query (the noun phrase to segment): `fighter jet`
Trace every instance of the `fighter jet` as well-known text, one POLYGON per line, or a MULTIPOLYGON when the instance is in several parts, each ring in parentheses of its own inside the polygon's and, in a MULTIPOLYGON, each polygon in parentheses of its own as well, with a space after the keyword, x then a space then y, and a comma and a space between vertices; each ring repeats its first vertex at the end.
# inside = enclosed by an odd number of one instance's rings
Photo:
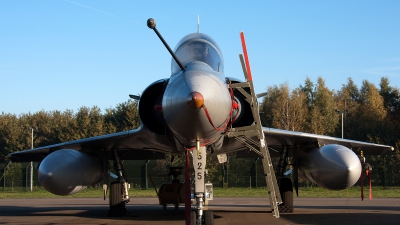
POLYGON ((38 176, 44 188, 50 192, 59 195, 67 195, 76 193, 89 186, 104 182, 105 191, 109 174, 109 160, 113 160, 117 181, 110 184, 110 215, 123 215, 125 211, 125 204, 130 201, 127 177, 122 164, 122 160, 165 159, 167 155, 182 156, 186 158, 184 195, 186 224, 204 224, 209 225, 214 223, 212 210, 206 210, 208 201, 212 199, 211 190, 204 181, 207 165, 206 155, 217 156, 221 164, 226 161, 226 154, 236 153, 238 157, 258 157, 262 159, 265 178, 267 185, 272 213, 278 219, 280 212, 293 212, 293 185, 298 191, 298 178, 309 180, 326 189, 338 190, 345 189, 354 185, 368 166, 363 159, 363 154, 385 154, 392 151, 394 147, 320 135, 262 127, 260 120, 257 96, 254 89, 252 76, 243 32, 240 33, 243 51, 239 56, 244 75, 244 81, 224 76, 224 63, 222 53, 214 39, 203 33, 192 33, 182 38, 173 52, 158 31, 154 19, 148 19, 147 24, 160 38, 172 56, 170 77, 158 80, 148 86, 140 96, 130 96, 138 101, 140 125, 137 129, 62 143, 8 154, 8 158, 15 162, 39 161, 38 176), (293 158, 293 181, 285 176, 289 157, 293 158), (192 189, 189 167, 192 158, 194 169, 194 185, 192 189), (275 171, 270 156, 281 158, 275 171), (195 203, 192 207, 191 195, 195 203))

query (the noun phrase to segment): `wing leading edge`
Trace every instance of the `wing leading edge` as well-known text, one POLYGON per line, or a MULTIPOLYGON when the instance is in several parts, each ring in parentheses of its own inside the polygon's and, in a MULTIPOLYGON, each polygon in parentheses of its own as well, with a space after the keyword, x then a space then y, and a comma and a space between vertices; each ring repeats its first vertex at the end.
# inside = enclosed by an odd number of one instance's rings
POLYGON ((169 139, 163 135, 154 134, 144 127, 142 126, 137 129, 99 136, 76 140, 27 150, 11 153, 7 157, 14 162, 42 161, 47 155, 57 150, 64 149, 72 149, 87 152, 99 153, 101 151, 109 151, 116 148, 121 152, 121 159, 145 159, 162 158, 165 153, 171 152, 175 151, 176 148, 171 145, 169 139))
POLYGON ((345 146, 351 149, 356 152, 364 151, 364 154, 371 155, 376 155, 387 154, 395 149, 391 146, 377 144, 359 141, 344 139, 322 135, 283 130, 271 128, 265 128, 264 126, 263 130, 269 145, 298 146, 300 147, 309 144, 315 143, 321 146, 329 144, 337 144, 345 146))
MULTIPOLYGON (((392 146, 376 144, 366 142, 344 139, 328 136, 292 131, 263 127, 265 138, 269 148, 279 151, 283 147, 289 147, 292 151, 296 148, 305 149, 318 148, 330 144, 337 144, 345 146, 353 150, 358 156, 362 150, 365 155, 377 155, 388 154, 395 150, 392 146)), ((239 151, 246 149, 245 146, 233 138, 225 138, 228 139, 224 141, 224 147, 220 150, 225 153, 239 151)), ((277 156, 274 151, 270 151, 272 156, 277 156)), ((258 140, 256 136, 252 137, 248 137, 254 140, 258 140)))
MULTIPOLYGON (((176 148, 166 136, 154 134, 142 126, 137 129, 126 131, 77 140, 21 151, 8 154, 8 158, 15 162, 41 161, 49 154, 57 150, 64 149, 72 149, 84 152, 92 152, 109 151, 116 148, 121 154, 123 159, 143 159, 164 158, 164 154, 175 152, 176 148)), ((395 150, 392 146, 376 144, 327 136, 300 132, 263 127, 263 131, 269 148, 279 151, 284 146, 294 148, 317 148, 329 144, 339 144, 347 147, 353 150, 356 154, 360 154, 361 149, 365 155, 379 155, 388 154, 395 150)), ((236 152, 246 149, 244 145, 232 138, 225 138, 224 144, 220 151, 222 153, 236 152)), ((271 156, 277 156, 272 150, 271 156)), ((256 140, 255 136, 250 138, 256 140)))

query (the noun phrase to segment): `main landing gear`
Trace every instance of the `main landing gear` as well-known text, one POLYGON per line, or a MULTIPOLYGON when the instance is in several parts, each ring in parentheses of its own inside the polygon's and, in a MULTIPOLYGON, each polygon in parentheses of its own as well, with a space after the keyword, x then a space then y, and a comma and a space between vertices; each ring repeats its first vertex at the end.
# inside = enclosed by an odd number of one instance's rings
POLYGON ((110 217, 123 216, 126 214, 126 210, 125 206, 126 202, 121 199, 122 193, 123 195, 122 190, 123 190, 121 182, 117 181, 111 183, 110 188, 109 204, 110 208, 108 214, 110 217))
POLYGON ((278 205, 279 212, 282 213, 293 213, 294 208, 293 203, 293 189, 292 182, 290 178, 282 178, 278 180, 279 185, 279 189, 281 196, 282 200, 282 204, 278 205))
MULTIPOLYGON (((282 204, 278 205, 279 212, 282 213, 293 213, 294 208, 293 203, 293 187, 292 182, 290 178, 284 177, 285 175, 284 171, 286 170, 287 165, 288 151, 288 147, 283 147, 281 152, 280 159, 278 164, 277 179, 279 190, 282 200, 282 204)), ((292 169, 297 171, 297 168, 292 169)))
POLYGON ((109 203, 110 208, 108 214, 111 217, 122 216, 126 215, 126 210, 125 205, 130 201, 128 192, 129 186, 127 182, 126 174, 125 173, 120 159, 117 153, 116 149, 113 150, 114 154, 114 167, 117 174, 118 178, 119 181, 112 182, 110 186, 110 190, 109 203))

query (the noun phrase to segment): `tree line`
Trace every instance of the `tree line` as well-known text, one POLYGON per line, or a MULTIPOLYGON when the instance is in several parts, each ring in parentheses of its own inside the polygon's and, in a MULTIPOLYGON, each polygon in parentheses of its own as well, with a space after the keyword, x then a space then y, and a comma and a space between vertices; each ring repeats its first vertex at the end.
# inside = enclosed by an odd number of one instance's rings
MULTIPOLYGON (((397 174, 400 169, 400 156, 399 152, 400 142, 400 91, 397 87, 391 86, 388 77, 382 77, 379 87, 365 80, 359 88, 350 77, 337 92, 328 88, 323 78, 319 77, 315 83, 308 78, 298 87, 291 89, 287 83, 267 87, 267 94, 263 99, 260 105, 260 113, 263 126, 289 130, 341 137, 342 133, 342 123, 341 119, 343 113, 343 138, 389 145, 394 146, 396 152, 388 157, 378 156, 368 158, 375 164, 374 172, 397 174)), ((106 108, 103 113, 97 106, 90 107, 82 106, 76 113, 72 110, 28 113, 18 115, 2 112, 0 116, 0 156, 3 161, 8 153, 31 148, 31 133, 33 128, 33 146, 37 147, 89 137, 133 129, 139 126, 139 120, 136 101, 128 100, 129 101, 117 104, 115 108, 106 108)), ((256 159, 237 159, 232 158, 229 172, 238 176, 253 176, 255 171, 259 170, 256 159), (248 169, 240 168, 244 166, 248 169)), ((222 167, 214 160, 208 162, 210 175, 222 179, 219 171, 222 167)), ((164 167, 161 161, 159 167, 164 167)))
POLYGON ((383 144, 398 145, 400 137, 395 125, 400 122, 400 92, 398 88, 390 86, 388 78, 385 77, 381 79, 380 88, 365 80, 359 89, 350 77, 339 91, 330 90, 325 84, 325 82, 320 76, 315 85, 308 77, 304 84, 292 90, 287 83, 268 87, 267 96, 263 99, 260 111, 262 112, 261 117, 263 125, 282 129, 312 133, 332 136, 341 137, 341 115, 343 112, 344 134, 344 138, 364 141, 368 141, 383 144))
POLYGON ((323 78, 320 76, 315 84, 307 77, 304 83, 293 89, 290 89, 288 83, 268 87, 267 94, 264 98, 261 104, 260 114, 262 122, 264 126, 296 131, 339 137, 356 140, 394 146, 396 152, 388 156, 370 156, 367 158, 374 167, 373 173, 383 174, 398 174, 400 170, 400 155, 399 151, 400 143, 400 91, 397 87, 391 86, 388 77, 382 77, 378 87, 366 80, 363 81, 361 87, 358 87, 351 78, 348 78, 347 83, 342 85, 341 89, 336 91, 332 90, 327 87, 323 78), (342 132, 342 114, 343 116, 343 135, 342 132))
POLYGON ((40 111, 33 114, 29 113, 18 115, 3 112, 0 116, 0 153, 4 158, 8 153, 31 148, 31 133, 33 128, 33 146, 38 147, 79 139, 121 131, 133 129, 139 126, 139 120, 136 101, 128 100, 127 102, 121 103, 114 108, 107 108, 103 114, 100 108, 95 105, 91 108, 84 106, 80 108, 75 113, 73 110, 57 111, 40 111))

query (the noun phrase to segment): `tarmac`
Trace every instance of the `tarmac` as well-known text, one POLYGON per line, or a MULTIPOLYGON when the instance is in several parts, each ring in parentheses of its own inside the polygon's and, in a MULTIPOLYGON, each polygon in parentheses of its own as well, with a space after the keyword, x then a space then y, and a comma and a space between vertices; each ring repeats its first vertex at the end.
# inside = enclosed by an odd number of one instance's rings
MULTIPOLYGON (((339 225, 382 224, 386 225, 395 224, 400 224, 400 198, 378 198, 371 200, 367 199, 349 198, 294 198, 295 208, 293 213, 281 213, 279 218, 273 217, 267 198, 217 198, 210 202, 209 208, 214 211, 215 225, 272 224, 310 224, 339 225)), ((107 217, 108 205, 108 198, 105 202, 102 198, 48 198, 46 199, 0 199, 0 224, 45 224, 49 225, 82 224, 132 224, 137 225, 141 224, 152 225, 166 224, 171 225, 184 224, 184 204, 176 211, 172 205, 165 210, 158 203, 158 198, 132 198, 131 202, 127 204, 127 215, 123 217, 107 217)))

